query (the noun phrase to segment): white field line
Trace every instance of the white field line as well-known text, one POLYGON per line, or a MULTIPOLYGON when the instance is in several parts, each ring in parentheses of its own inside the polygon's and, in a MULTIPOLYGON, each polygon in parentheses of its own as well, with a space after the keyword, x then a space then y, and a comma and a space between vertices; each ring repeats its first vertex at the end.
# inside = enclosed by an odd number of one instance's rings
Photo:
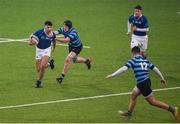
MULTIPOLYGON (((109 97, 122 96, 131 94, 131 92, 123 92, 125 93, 110 94, 105 95, 93 96, 87 97, 75 98, 69 99, 50 101, 45 102, 41 102, 26 104, 16 105, 4 106, 0 107, 0 110, 4 109, 17 108, 26 107, 39 105, 43 105, 57 103, 71 102, 74 101, 86 100, 93 99, 104 98, 109 97)), ((167 88, 157 89, 153 90, 154 92, 163 91, 171 90, 180 89, 180 87, 170 87, 172 88, 167 88)))
MULTIPOLYGON (((13 42, 18 42, 16 41, 21 42, 27 42, 28 41, 27 37, 26 39, 16 39, 4 38, 0 38, 0 43, 13 42)), ((67 47, 69 45, 65 44, 57 43, 56 45, 67 47)), ((88 49, 92 47, 88 46, 83 46, 83 48, 84 48, 88 49)))

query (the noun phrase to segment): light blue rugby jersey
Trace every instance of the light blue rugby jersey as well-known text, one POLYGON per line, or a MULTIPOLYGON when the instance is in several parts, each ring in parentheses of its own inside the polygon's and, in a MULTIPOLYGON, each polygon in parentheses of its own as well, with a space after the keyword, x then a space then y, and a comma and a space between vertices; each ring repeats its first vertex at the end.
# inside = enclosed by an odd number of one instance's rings
POLYGON ((77 47, 82 45, 80 38, 78 34, 78 33, 75 28, 71 28, 68 32, 65 32, 63 27, 61 27, 58 31, 59 33, 64 35, 65 37, 69 37, 70 39, 70 41, 68 45, 70 46, 68 47, 77 47))
MULTIPOLYGON (((141 29, 144 28, 148 28, 148 22, 147 18, 143 15, 141 15, 137 20, 134 15, 133 13, 129 18, 129 23, 131 23, 136 26, 136 27, 141 29)), ((138 31, 134 31, 133 34, 139 36, 143 36, 147 35, 147 32, 138 31)))
POLYGON ((129 67, 127 68, 132 68, 134 71, 134 73, 137 83, 141 83, 147 79, 150 78, 148 73, 148 69, 153 69, 155 66, 146 59, 140 55, 137 55, 135 56, 126 63, 125 66, 129 67))
POLYGON ((41 49, 45 49, 49 47, 50 47, 52 42, 56 42, 55 41, 56 36, 54 32, 53 31, 52 36, 47 36, 45 32, 44 33, 44 29, 39 29, 41 30, 37 30, 37 31, 33 33, 33 37, 35 37, 38 41, 37 47, 41 49))

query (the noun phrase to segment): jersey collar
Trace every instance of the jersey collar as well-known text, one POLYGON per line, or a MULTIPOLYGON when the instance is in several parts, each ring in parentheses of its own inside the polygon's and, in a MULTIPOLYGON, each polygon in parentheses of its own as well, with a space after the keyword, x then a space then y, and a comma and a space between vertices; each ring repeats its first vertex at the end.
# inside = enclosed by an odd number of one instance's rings
POLYGON ((53 32, 51 30, 51 34, 49 35, 45 32, 45 28, 44 31, 44 32, 47 37, 52 37, 53 36, 53 32))

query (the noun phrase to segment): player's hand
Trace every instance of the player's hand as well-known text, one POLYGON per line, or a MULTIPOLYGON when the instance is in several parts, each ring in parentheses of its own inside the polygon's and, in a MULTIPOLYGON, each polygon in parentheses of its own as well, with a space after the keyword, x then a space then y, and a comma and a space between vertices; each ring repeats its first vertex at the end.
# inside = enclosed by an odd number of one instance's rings
POLYGON ((33 40, 29 40, 28 44, 31 45, 37 45, 37 42, 33 40))
POLYGON ((165 80, 161 80, 161 82, 166 88, 167 86, 167 81, 165 80))
POLYGON ((111 75, 107 75, 106 78, 107 79, 111 79, 113 77, 111 75))
POLYGON ((132 32, 127 32, 127 35, 130 36, 132 35, 132 32))
POLYGON ((135 27, 134 25, 132 28, 133 31, 136 31, 137 29, 136 25, 135 27))

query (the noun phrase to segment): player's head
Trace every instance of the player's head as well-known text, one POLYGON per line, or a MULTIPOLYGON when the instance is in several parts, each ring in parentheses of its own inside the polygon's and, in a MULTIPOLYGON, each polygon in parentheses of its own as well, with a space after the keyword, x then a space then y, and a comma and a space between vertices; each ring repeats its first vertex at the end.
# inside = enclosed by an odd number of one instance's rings
POLYGON ((133 55, 140 54, 140 48, 137 46, 136 46, 132 48, 131 51, 133 55))
POLYGON ((69 20, 65 20, 64 23, 64 31, 67 32, 72 28, 72 22, 69 20))
POLYGON ((52 27, 53 25, 51 21, 45 21, 44 26, 45 31, 46 33, 50 33, 52 31, 52 27))
POLYGON ((139 18, 142 13, 142 7, 139 5, 138 5, 134 7, 134 14, 136 18, 139 18))

